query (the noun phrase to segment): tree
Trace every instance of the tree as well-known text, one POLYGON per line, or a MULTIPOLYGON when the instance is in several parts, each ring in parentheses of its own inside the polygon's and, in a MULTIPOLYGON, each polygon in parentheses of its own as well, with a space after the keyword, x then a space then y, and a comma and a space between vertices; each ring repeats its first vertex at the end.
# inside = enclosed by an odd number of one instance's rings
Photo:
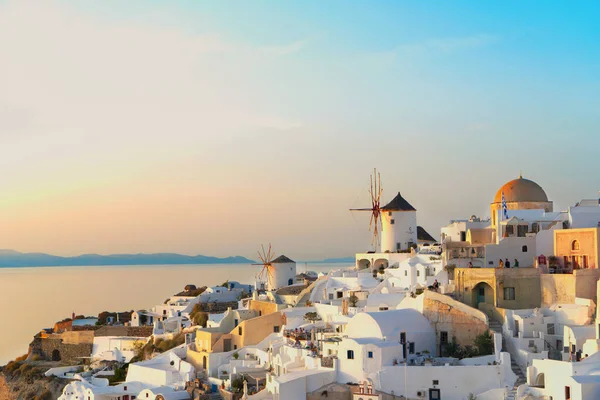
POLYGON ((486 331, 476 337, 474 341, 474 345, 476 346, 479 355, 490 355, 494 353, 494 340, 492 335, 490 331, 486 331))
POLYGON ((351 307, 356 307, 359 300, 357 296, 354 294, 352 294, 349 298, 349 303, 351 307))
POLYGON ((321 320, 321 319, 317 313, 318 312, 308 312, 304 315, 304 319, 307 321, 312 322, 316 321, 321 320))
POLYGON ((242 391, 243 389, 243 378, 240 376, 236 376, 236 377, 232 379, 231 384, 232 390, 234 393, 238 393, 242 391))

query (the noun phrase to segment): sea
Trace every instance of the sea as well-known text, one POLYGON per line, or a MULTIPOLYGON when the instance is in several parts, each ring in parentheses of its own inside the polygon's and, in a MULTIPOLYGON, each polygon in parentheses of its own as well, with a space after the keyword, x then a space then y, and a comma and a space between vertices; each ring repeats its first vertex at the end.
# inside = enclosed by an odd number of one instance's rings
MULTIPOLYGON (((77 315, 96 316, 103 311, 124 311, 150 308, 155 305, 163 303, 165 299, 183 290, 185 285, 208 286, 218 285, 228 280, 252 284, 261 267, 244 264, 205 264, 201 265, 158 265, 39 267, 0 268, 0 366, 26 353, 34 335, 44 328, 51 328, 56 321, 71 317, 73 312, 77 315)), ((308 271, 323 272, 350 266, 346 263, 297 263, 297 274, 308 271)))

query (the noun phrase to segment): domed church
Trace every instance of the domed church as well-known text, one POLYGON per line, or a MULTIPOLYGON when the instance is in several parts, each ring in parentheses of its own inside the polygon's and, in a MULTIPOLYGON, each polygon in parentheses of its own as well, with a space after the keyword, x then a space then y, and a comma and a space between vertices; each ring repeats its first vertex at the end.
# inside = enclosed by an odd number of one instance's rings
POLYGON ((502 212, 502 198, 504 194, 507 210, 521 210, 542 209, 546 212, 553 212, 553 204, 548 198, 542 187, 535 182, 524 178, 520 174, 519 178, 510 181, 504 184, 497 192, 493 201, 490 206, 490 213, 492 226, 496 226, 499 218, 502 212))

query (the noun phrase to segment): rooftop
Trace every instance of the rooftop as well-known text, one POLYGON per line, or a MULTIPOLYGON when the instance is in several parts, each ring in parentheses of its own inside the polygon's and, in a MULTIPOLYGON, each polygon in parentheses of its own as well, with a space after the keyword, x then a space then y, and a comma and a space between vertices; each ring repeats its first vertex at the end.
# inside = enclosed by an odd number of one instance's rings
POLYGON ((417 211, 407 200, 403 198, 399 191, 395 198, 382 208, 381 209, 385 211, 417 211))

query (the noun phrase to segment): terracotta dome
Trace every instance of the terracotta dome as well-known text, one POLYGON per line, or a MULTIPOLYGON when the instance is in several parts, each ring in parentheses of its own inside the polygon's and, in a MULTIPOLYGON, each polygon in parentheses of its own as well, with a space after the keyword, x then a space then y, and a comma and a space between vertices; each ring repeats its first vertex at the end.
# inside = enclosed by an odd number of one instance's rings
POLYGON ((508 182, 501 187, 497 192, 494 199, 494 203, 501 203, 502 199, 502 193, 504 193, 506 203, 507 202, 548 202, 548 198, 544 190, 536 183, 530 180, 519 177, 519 178, 508 182))

